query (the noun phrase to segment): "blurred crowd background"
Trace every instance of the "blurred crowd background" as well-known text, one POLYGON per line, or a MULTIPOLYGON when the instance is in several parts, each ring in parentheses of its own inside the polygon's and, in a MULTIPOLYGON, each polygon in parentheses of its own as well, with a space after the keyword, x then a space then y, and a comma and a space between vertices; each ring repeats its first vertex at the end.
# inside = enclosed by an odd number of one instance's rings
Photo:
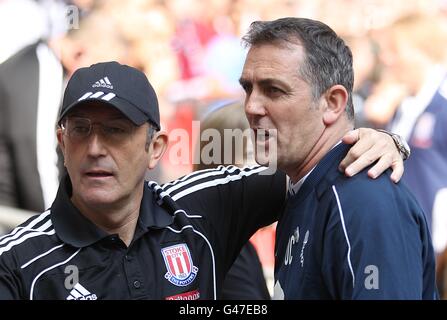
MULTIPOLYGON (((447 236, 447 0, 130 0, 65 0, 0 0, 0 116, 1 120, 0 169, 6 172, 20 171, 19 152, 10 151, 23 140, 13 140, 24 124, 11 115, 11 106, 5 107, 15 97, 28 92, 32 76, 22 59, 29 51, 38 57, 38 80, 41 86, 55 86, 44 104, 49 110, 31 112, 37 139, 42 138, 48 145, 40 152, 42 144, 37 143, 34 165, 22 165, 40 178, 38 205, 14 195, 22 182, 11 172, 10 182, 3 182, 5 175, 0 176, 1 206, 39 212, 50 205, 57 189, 57 154, 52 155, 57 141, 52 136, 58 106, 65 83, 76 69, 99 61, 114 60, 134 66, 145 72, 158 95, 163 129, 170 131, 180 128, 190 132, 188 143, 191 151, 198 143, 192 135, 192 123, 228 103, 244 100, 238 81, 246 52, 239 41, 253 20, 270 20, 287 16, 306 17, 323 21, 335 30, 347 43, 353 52, 355 77, 354 98, 357 126, 389 129, 402 135, 410 142, 413 154, 406 166, 406 179, 426 212, 438 258, 438 274, 441 284, 445 273, 447 236), (2 163, 3 148, 15 156, 2 163), (18 85, 21 90, 11 93, 18 85), (38 129, 45 125, 49 131, 38 129), (11 82, 16 86, 12 89, 8 86, 11 82), (44 72, 43 65, 50 67, 44 72), (50 100, 55 105, 49 108, 50 100)), ((170 161, 169 153, 179 150, 169 150, 159 169, 148 177, 163 183, 192 171, 191 152, 185 156, 188 161, 179 164, 170 161)), ((273 251, 274 227, 253 241, 270 280, 273 268, 273 251)), ((0 218, 12 224, 23 219, 22 213, 5 210, 0 211, 0 218)), ((39 92, 34 97, 35 105, 43 105, 39 92)))

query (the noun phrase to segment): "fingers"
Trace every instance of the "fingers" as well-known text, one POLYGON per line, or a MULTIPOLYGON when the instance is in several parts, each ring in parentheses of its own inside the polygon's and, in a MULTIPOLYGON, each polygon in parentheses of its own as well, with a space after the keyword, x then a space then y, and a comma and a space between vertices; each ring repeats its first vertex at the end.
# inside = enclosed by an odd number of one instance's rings
POLYGON ((404 172, 404 163, 399 151, 396 147, 393 139, 387 134, 379 132, 379 134, 384 135, 382 140, 385 144, 381 147, 382 151, 382 155, 379 157, 381 158, 375 166, 370 170, 374 169, 371 175, 378 176, 391 166, 392 171, 393 171, 390 177, 392 181, 396 183, 399 182, 404 172))
MULTIPOLYGON (((383 143, 378 140, 371 139, 371 135, 377 131, 370 129, 358 129, 349 132, 343 137, 343 141, 348 140, 347 144, 350 141, 354 141, 351 143, 355 143, 350 149, 348 153, 345 157, 341 162, 339 166, 339 170, 350 176, 355 174, 365 167, 358 167, 359 163, 355 164, 352 168, 351 166, 355 161, 363 156, 366 152, 372 148, 377 144, 381 145, 383 143), (361 134, 360 130, 371 130, 369 136, 363 137, 357 142, 361 134)), ((371 164, 373 162, 366 161, 369 159, 360 159, 366 166, 371 164)), ((372 161, 377 159, 381 154, 372 161)))
MULTIPOLYGON (((353 146, 350 151, 343 161, 345 160, 349 161, 353 159, 349 165, 343 170, 347 176, 352 176, 374 163, 380 156, 384 156, 380 152, 380 148, 375 146, 368 150, 364 151, 360 148, 356 148, 353 146)), ((391 161, 384 158, 384 164, 388 164, 385 169, 391 166, 391 161)), ((380 167, 376 169, 374 169, 379 171, 380 167)), ((382 170, 380 173, 384 171, 382 170)))
POLYGON ((392 157, 388 154, 384 154, 374 166, 368 170, 368 176, 373 179, 375 179, 389 168, 392 167, 393 161, 392 157))
POLYGON ((355 143, 342 161, 339 166, 339 170, 343 172, 348 176, 352 176, 356 174, 377 161, 373 167, 369 169, 368 174, 373 179, 377 177, 391 167, 393 172, 390 178, 393 182, 397 183, 402 177, 404 170, 403 161, 396 147, 392 138, 387 134, 371 129, 366 129, 362 128, 347 133, 343 138, 343 142, 348 143, 355 143))
POLYGON ((391 155, 387 154, 380 158, 380 159, 368 172, 368 176, 374 179, 376 178, 384 172, 391 166, 393 172, 390 177, 394 183, 398 183, 403 175, 404 171, 403 159, 393 159, 391 155))
POLYGON ((403 160, 401 159, 391 166, 393 171, 391 176, 391 180, 395 183, 398 183, 402 177, 404 172, 404 167, 403 160))

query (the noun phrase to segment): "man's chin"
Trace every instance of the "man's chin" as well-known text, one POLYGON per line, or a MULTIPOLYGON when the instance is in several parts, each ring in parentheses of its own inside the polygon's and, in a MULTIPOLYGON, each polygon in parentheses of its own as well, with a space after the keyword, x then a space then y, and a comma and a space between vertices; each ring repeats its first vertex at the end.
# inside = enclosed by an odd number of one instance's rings
POLYGON ((104 188, 98 189, 100 188, 89 188, 78 195, 74 200, 78 199, 82 202, 89 207, 98 207, 108 206, 112 205, 118 201, 118 197, 112 193, 114 191, 109 191, 104 188))

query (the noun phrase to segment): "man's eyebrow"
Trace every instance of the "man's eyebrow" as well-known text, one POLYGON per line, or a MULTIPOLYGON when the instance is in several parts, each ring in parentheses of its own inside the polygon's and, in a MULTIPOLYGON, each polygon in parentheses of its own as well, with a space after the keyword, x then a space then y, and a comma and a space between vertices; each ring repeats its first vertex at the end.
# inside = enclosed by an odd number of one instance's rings
POLYGON ((250 83, 250 81, 241 77, 239 80, 240 85, 242 86, 246 85, 250 83))
POLYGON ((290 89, 290 86, 288 85, 284 82, 278 79, 272 78, 267 78, 259 81, 259 83, 261 86, 274 85, 278 85, 283 87, 286 89, 290 89))
MULTIPOLYGON (((274 85, 275 86, 279 86, 285 90, 291 90, 291 86, 285 82, 279 79, 273 78, 266 78, 258 81, 258 83, 261 87, 265 87, 274 85)), ((249 80, 242 77, 239 80, 240 86, 245 87, 249 85, 252 85, 252 81, 249 80)))

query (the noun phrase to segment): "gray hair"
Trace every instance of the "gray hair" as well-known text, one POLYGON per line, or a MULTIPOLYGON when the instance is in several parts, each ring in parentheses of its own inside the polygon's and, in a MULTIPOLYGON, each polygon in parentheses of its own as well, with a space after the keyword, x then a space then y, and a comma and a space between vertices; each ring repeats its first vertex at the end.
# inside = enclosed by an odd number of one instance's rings
POLYGON ((256 21, 251 24, 249 30, 242 40, 246 47, 269 43, 274 44, 293 43, 294 40, 299 40, 304 47, 306 54, 305 60, 299 71, 301 77, 311 85, 314 100, 319 99, 323 93, 331 87, 338 84, 343 85, 348 93, 348 100, 345 110, 350 120, 354 120, 354 112, 352 100, 352 94, 354 78, 352 63, 352 54, 350 49, 340 37, 328 26, 321 22, 309 19, 288 17, 279 19, 272 21, 256 21))
POLYGON ((145 150, 148 151, 149 149, 150 144, 154 135, 154 133, 158 131, 151 123, 152 122, 148 122, 149 125, 147 131, 147 140, 145 146, 145 150))

